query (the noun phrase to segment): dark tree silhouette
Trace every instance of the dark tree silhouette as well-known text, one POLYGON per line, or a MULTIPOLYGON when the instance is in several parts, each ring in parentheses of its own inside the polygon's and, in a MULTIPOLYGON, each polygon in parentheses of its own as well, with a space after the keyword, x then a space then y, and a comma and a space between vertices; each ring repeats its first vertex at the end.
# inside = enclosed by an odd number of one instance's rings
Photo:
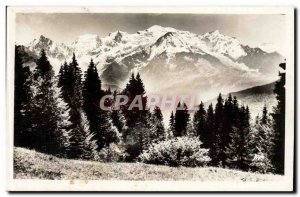
POLYGON ((224 102, 222 97, 220 93, 217 99, 217 103, 215 109, 215 114, 214 118, 215 122, 215 130, 216 136, 215 134, 217 150, 216 154, 219 161, 218 162, 220 165, 225 166, 226 154, 225 156, 224 147, 222 141, 223 134, 224 116, 224 102))
POLYGON ((209 134, 205 143, 208 146, 209 150, 209 155, 211 159, 211 160, 210 164, 213 166, 217 166, 219 163, 218 153, 219 145, 219 138, 217 138, 215 127, 215 116, 213 106, 214 105, 210 104, 207 110, 206 125, 205 127, 207 131, 207 134, 209 134))
POLYGON ((29 140, 32 140, 32 134, 30 131, 31 126, 30 104, 32 97, 32 92, 30 87, 31 79, 30 80, 31 73, 29 67, 23 65, 22 55, 20 51, 21 47, 16 45, 15 50, 15 73, 14 106, 14 145, 16 146, 29 147, 27 148, 33 147, 29 140))
POLYGON ((123 133, 123 137, 124 141, 128 143, 127 146, 127 152, 129 156, 127 160, 131 161, 136 159, 138 155, 142 152, 143 149, 147 148, 150 142, 150 138, 151 126, 150 124, 151 114, 146 107, 147 103, 147 98, 145 95, 146 93, 144 85, 139 73, 138 72, 136 78, 132 72, 131 78, 122 93, 128 96, 128 104, 122 107, 122 112, 124 115, 126 122, 126 129, 123 133), (130 105, 134 103, 136 104, 141 101, 141 106, 135 106, 130 109, 130 105))
POLYGON ((231 139, 226 149, 227 159, 227 163, 229 167, 231 167, 243 170, 248 170, 249 168, 250 161, 249 160, 249 156, 251 152, 250 131, 250 112, 248 106, 246 107, 242 106, 239 110, 239 115, 238 113, 239 118, 236 125, 235 124, 232 131, 230 134, 231 139))
POLYGON ((170 134, 168 135, 173 136, 174 135, 175 129, 175 119, 173 111, 172 111, 170 116, 169 125, 170 134))
POLYGON ((227 148, 231 140, 231 134, 233 130, 234 124, 234 120, 235 116, 234 111, 234 102, 233 102, 231 94, 230 93, 228 97, 225 101, 224 108, 224 113, 223 126, 221 137, 221 142, 222 140, 221 147, 223 155, 222 159, 223 158, 222 162, 226 164, 226 159, 228 159, 223 157, 226 157, 226 154, 224 154, 226 151, 226 146, 227 148))
POLYGON ((179 102, 177 108, 176 107, 175 120, 175 124, 174 137, 179 137, 187 135, 188 124, 190 120, 190 116, 188 112, 186 104, 183 102, 179 102))
MULTIPOLYGON (((91 59, 90 65, 85 73, 82 91, 83 101, 83 110, 85 111, 88 121, 89 121, 90 131, 95 134, 94 138, 98 140, 97 141, 103 137, 102 131, 101 131, 99 126, 100 122, 99 123, 100 115, 100 100, 101 94, 103 94, 101 90, 101 83, 100 79, 98 75, 97 69, 95 65, 91 59)), ((103 147, 102 143, 98 143, 98 148, 103 147)))
POLYGON ((152 132, 153 136, 151 137, 151 141, 161 141, 166 139, 165 131, 163 123, 163 116, 159 107, 157 106, 155 106, 155 107, 152 114, 151 119, 152 132))
MULTIPOLYGON (((272 160, 273 165, 275 168, 275 172, 280 174, 284 174, 284 164, 285 158, 284 160, 285 154, 285 105, 285 83, 286 78, 285 73, 283 70, 283 72, 279 72, 280 79, 276 82, 274 92, 276 94, 276 98, 278 102, 277 106, 276 107, 275 106, 273 111, 272 116, 274 120, 274 127, 275 139, 274 141, 275 145, 274 150, 274 154, 272 160)), ((282 64, 278 65, 285 71, 286 63, 281 63, 282 64)))
POLYGON ((209 147, 209 132, 212 132, 206 129, 206 110, 205 110, 203 102, 201 102, 199 106, 197 111, 195 113, 193 119, 193 123, 195 131, 197 136, 199 136, 200 140, 203 144, 204 149, 209 147))

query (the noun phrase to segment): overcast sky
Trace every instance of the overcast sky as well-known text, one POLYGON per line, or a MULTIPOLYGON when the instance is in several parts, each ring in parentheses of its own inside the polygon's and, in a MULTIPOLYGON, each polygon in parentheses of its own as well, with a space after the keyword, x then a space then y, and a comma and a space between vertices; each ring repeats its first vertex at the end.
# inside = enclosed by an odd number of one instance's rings
POLYGON ((285 15, 222 15, 182 14, 83 14, 79 13, 77 14, 18 14, 16 21, 16 41, 20 44, 28 43, 36 37, 43 35, 57 41, 69 44, 75 40, 77 36, 85 34, 97 34, 101 37, 108 35, 108 33, 119 30, 130 33, 134 33, 139 30, 143 30, 155 25, 165 26, 188 31, 198 34, 202 34, 211 31, 218 30, 223 34, 238 38, 243 44, 247 44, 251 46, 258 46, 264 43, 271 45, 280 52, 284 54, 285 32, 285 15))

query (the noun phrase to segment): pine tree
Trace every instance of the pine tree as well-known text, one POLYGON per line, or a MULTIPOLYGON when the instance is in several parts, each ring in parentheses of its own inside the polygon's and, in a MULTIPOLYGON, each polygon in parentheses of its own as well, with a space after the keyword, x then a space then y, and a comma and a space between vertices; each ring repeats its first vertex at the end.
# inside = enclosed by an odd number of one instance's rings
POLYGON ((100 111, 101 111, 100 106, 100 99, 102 94, 103 96, 103 92, 101 89, 101 83, 100 79, 98 75, 97 69, 95 65, 91 59, 90 65, 85 73, 82 91, 83 103, 83 109, 86 113, 87 119, 89 122, 89 128, 92 133, 94 133, 94 138, 97 141, 98 149, 100 149, 104 147, 103 137, 104 139, 103 132, 103 125, 105 121, 100 122, 100 120, 105 119, 105 117, 101 117, 99 116, 103 116, 100 111))
POLYGON ((239 104, 236 96, 234 96, 233 101, 232 112, 233 110, 232 116, 233 114, 232 121, 234 126, 236 126, 238 124, 239 116, 239 104))
POLYGON ((225 166, 226 159, 225 148, 223 143, 222 142, 223 133, 224 119, 224 102, 222 97, 220 93, 217 99, 217 103, 215 109, 215 113, 214 117, 215 123, 215 130, 216 136, 215 134, 216 142, 216 147, 218 147, 216 154, 219 161, 219 165, 225 166))
MULTIPOLYGON (((95 136, 98 132, 98 131, 90 129, 90 125, 88 115, 91 115, 91 111, 83 112, 83 108, 86 109, 90 109, 92 105, 88 105, 86 100, 83 100, 83 89, 81 77, 81 70, 77 62, 75 54, 73 54, 72 60, 69 65, 65 62, 62 66, 59 73, 59 78, 58 83, 61 88, 63 97, 68 104, 70 108, 70 121, 71 123, 69 135, 70 135, 70 146, 68 150, 68 157, 71 158, 87 159, 89 158, 91 159, 96 157, 94 151, 95 147, 99 148, 97 143, 96 146, 92 145, 95 140, 95 136), (87 142, 89 142, 93 148, 88 148, 87 142)), ((95 95, 88 94, 92 87, 98 85, 97 83, 93 84, 89 83, 84 87, 85 93, 86 98, 90 98, 94 102, 95 95)), ((100 105, 93 103, 95 108, 100 105)), ((92 126, 96 125, 93 121, 92 126)), ((95 67, 91 66, 92 70, 95 67)), ((97 98, 95 99, 99 99, 99 95, 97 98)))
POLYGON ((218 153, 219 147, 219 139, 217 135, 216 136, 215 123, 215 118, 213 106, 214 105, 210 104, 207 110, 206 123, 205 129, 207 130, 207 134, 210 134, 208 135, 207 136, 206 145, 209 150, 209 155, 211 159, 211 165, 213 166, 217 166, 219 163, 218 153))
POLYGON ((82 111, 81 114, 81 131, 84 131, 83 151, 81 155, 80 156, 81 159, 88 160, 97 160, 99 159, 97 142, 94 138, 94 136, 95 134, 90 130, 87 117, 85 115, 82 111))
POLYGON ((159 107, 157 106, 155 106, 154 110, 151 116, 152 136, 153 135, 151 138, 151 141, 157 141, 155 142, 161 141, 166 139, 164 126, 163 123, 163 116, 159 107))
POLYGON ((30 106, 31 101, 32 97, 32 92, 30 87, 31 85, 31 73, 29 67, 23 65, 23 61, 21 57, 22 56, 20 51, 21 47, 16 45, 15 50, 15 70, 14 103, 14 145, 17 146, 27 147, 31 147, 30 141, 32 137, 30 130, 31 125, 30 106))
POLYGON ((122 134, 123 134, 123 132, 127 129, 126 126, 126 121, 124 115, 123 115, 121 110, 113 110, 111 113, 111 117, 113 125, 117 128, 119 133, 122 134))
MULTIPOLYGON (((271 172, 274 170, 271 161, 273 155, 274 145, 274 131, 272 125, 273 124, 271 119, 268 114, 267 112, 264 116, 264 118, 259 118, 261 117, 257 116, 256 120, 250 132, 248 150, 249 148, 250 152, 249 157, 251 161, 250 165, 252 170, 262 172, 262 173, 271 172)), ((265 111, 265 109, 262 110, 265 111)))
POLYGON ((34 84, 35 88, 34 97, 31 106, 32 111, 31 115, 32 129, 33 138, 31 142, 33 147, 37 150, 43 152, 50 154, 61 156, 65 156, 66 152, 69 147, 69 130, 70 124, 68 116, 69 111, 67 105, 60 97, 60 93, 57 89, 57 85, 54 80, 54 72, 48 60, 44 50, 41 50, 41 57, 38 59, 36 68, 34 72, 34 84))
POLYGON ((58 76, 59 80, 58 78, 58 87, 64 87, 64 85, 66 82, 66 75, 68 67, 67 61, 66 63, 65 61, 63 65, 61 65, 58 76))
POLYGON ((147 97, 144 95, 146 94, 144 84, 138 72, 136 77, 132 74, 128 84, 127 84, 125 89, 123 90, 123 94, 127 95, 129 99, 128 104, 122 107, 122 113, 124 114, 126 121, 126 129, 122 136, 124 141, 127 145, 127 152, 130 156, 126 159, 131 161, 136 159, 141 152, 149 143, 150 136, 151 130, 150 120, 151 114, 147 108, 146 110, 147 101, 147 97), (134 107, 131 109, 129 109, 130 105, 134 100, 137 96, 141 97, 142 103, 142 110, 138 107, 134 107))
POLYGON ((224 108, 224 120, 223 124, 222 141, 222 147, 225 147, 229 144, 230 140, 230 135, 232 131, 232 129, 234 125, 234 105, 231 94, 230 93, 228 97, 225 101, 224 108))
POLYGON ((208 148, 209 138, 208 136, 211 131, 207 131, 205 127, 206 127, 206 110, 205 110, 203 102, 201 102, 199 106, 197 111, 196 111, 194 115, 193 122, 194 128, 196 132, 196 135, 199 136, 200 140, 203 144, 204 149, 205 148, 208 148))
POLYGON ((227 147, 226 148, 227 158, 227 162, 229 166, 235 168, 243 170, 247 170, 249 166, 249 150, 248 146, 249 142, 249 130, 245 128, 246 129, 242 129, 234 127, 234 128, 231 134, 231 141, 227 147))
POLYGON ((233 130, 230 135, 231 137, 231 141, 228 146, 226 151, 227 157, 228 155, 227 162, 228 162, 229 166, 237 168, 243 170, 248 170, 250 165, 249 156, 251 152, 251 143, 250 138, 251 134, 250 121, 250 116, 251 118, 249 107, 243 105, 239 110, 239 119, 236 125, 234 125, 233 130))
POLYGON ((179 102, 177 108, 176 107, 175 120, 175 124, 174 137, 181 137, 187 135, 187 127, 190 120, 190 116, 188 112, 186 104, 183 102, 179 102))
POLYGON ((175 119, 173 111, 172 110, 170 117, 169 123, 169 127, 170 133, 169 131, 169 136, 173 136, 175 131, 175 119))
MULTIPOLYGON (((275 172, 279 174, 284 174, 285 148, 285 72, 279 72, 280 79, 276 82, 274 92, 276 94, 276 98, 278 102, 277 106, 275 107, 274 108, 272 115, 274 122, 275 141, 274 154, 272 159, 272 163, 275 169, 275 172)), ((286 67, 286 63, 281 63, 279 66, 280 66, 284 71, 286 67)))

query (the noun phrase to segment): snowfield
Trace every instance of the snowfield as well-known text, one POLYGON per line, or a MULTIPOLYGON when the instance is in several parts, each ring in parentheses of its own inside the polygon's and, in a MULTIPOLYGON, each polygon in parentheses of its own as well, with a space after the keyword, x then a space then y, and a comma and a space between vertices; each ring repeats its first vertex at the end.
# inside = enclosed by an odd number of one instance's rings
POLYGON ((194 168, 180 167, 178 168, 163 166, 152 165, 140 163, 108 163, 63 159, 22 148, 14 148, 14 178, 17 179, 62 179, 66 180, 70 179, 93 180, 152 180, 163 181, 170 180, 207 181, 232 181, 230 182, 249 181, 253 182, 262 181, 275 181, 279 180, 283 177, 279 175, 254 173, 248 172, 244 172, 237 170, 233 170, 211 167, 194 168))

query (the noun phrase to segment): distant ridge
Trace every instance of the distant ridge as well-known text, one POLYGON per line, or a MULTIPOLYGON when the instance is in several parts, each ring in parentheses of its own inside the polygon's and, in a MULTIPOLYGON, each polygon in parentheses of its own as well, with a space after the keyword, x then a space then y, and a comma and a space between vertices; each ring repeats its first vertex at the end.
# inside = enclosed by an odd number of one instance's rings
POLYGON ((271 83, 259 86, 252 87, 247 89, 231 93, 232 95, 237 97, 238 98, 243 98, 250 95, 259 94, 273 94, 273 92, 275 85, 276 81, 271 83))

